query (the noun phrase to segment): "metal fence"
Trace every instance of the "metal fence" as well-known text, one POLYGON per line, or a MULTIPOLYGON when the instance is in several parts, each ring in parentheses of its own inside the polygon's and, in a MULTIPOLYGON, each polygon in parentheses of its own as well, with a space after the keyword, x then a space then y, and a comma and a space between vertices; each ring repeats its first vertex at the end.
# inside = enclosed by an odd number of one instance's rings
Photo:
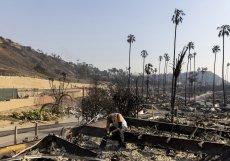
POLYGON ((18 98, 18 90, 14 88, 1 88, 0 91, 0 101, 4 101, 12 99, 14 99, 18 98))

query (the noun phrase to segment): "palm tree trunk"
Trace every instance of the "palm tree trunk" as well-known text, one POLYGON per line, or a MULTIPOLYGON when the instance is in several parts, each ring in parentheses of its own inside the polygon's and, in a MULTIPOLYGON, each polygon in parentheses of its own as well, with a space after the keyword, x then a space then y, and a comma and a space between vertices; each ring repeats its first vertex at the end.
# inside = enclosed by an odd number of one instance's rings
POLYGON ((144 70, 145 58, 143 58, 143 72, 142 85, 142 98, 144 93, 144 91, 143 93, 144 83, 144 70))
MULTIPOLYGON (((174 35, 175 33, 174 38, 174 50, 173 63, 173 70, 175 67, 175 58, 176 44, 176 35, 177 25, 175 25, 175 29, 174 33, 175 31, 174 35)), ((175 83, 171 84, 174 85, 174 84, 175 83)), ((174 77, 173 78, 174 80, 174 77)))
POLYGON ((159 63, 159 67, 158 80, 158 98, 159 96, 160 91, 159 93, 160 88, 159 90, 160 86, 160 68, 161 60, 159 63))
POLYGON ((191 79, 190 81, 191 77, 191 57, 189 60, 190 69, 189 67, 188 78, 188 99, 190 103, 191 89, 190 91, 191 85, 191 79))
POLYGON ((176 38, 177 24, 175 24, 175 30, 174 34, 175 32, 174 37, 174 48, 173 63, 173 70, 172 81, 171 96, 171 118, 172 116, 171 121, 173 124, 174 116, 174 109, 175 97, 173 96, 174 92, 174 86, 175 78, 174 80, 175 66, 175 58, 176 44, 176 38))
POLYGON ((165 82, 165 91, 166 93, 167 80, 167 72, 168 60, 166 63, 166 69, 165 82))
POLYGON ((191 91, 191 57, 189 60, 190 64, 189 75, 189 101, 190 103, 191 91))
POLYGON ((147 99, 149 95, 149 75, 147 73, 147 99))
POLYGON ((164 97, 165 90, 165 86, 166 72, 166 59, 165 61, 164 67, 164 71, 163 84, 163 95, 164 97))
POLYGON ((194 77, 193 84, 194 82, 193 86, 194 86, 193 92, 194 98, 194 102, 196 102, 196 94, 195 90, 196 82, 196 78, 195 65, 195 53, 194 55, 194 77))
POLYGON ((157 84, 157 73, 155 71, 154 78, 154 95, 156 95, 156 91, 155 91, 157 84))
POLYGON ((131 43, 130 41, 129 54, 129 69, 128 67, 129 71, 129 74, 128 87, 130 91, 130 68, 131 70, 130 66, 130 62, 131 48, 131 43))
POLYGON ((228 84, 228 65, 227 68, 227 75, 226 73, 227 77, 226 79, 227 81, 228 84))
MULTIPOLYGON (((176 95, 177 83, 177 78, 174 78, 174 83, 173 87, 174 85, 173 89, 174 87, 172 99, 171 103, 174 108, 175 104, 175 99, 176 95)), ((171 117, 171 123, 174 123, 174 110, 171 117)), ((178 116, 178 109, 177 107, 176 116, 177 118, 178 116)))
POLYGON ((214 69, 213 82, 213 108, 215 104, 215 72, 216 58, 216 54, 215 52, 214 65, 214 69))
POLYGON ((223 98, 224 100, 223 99, 224 107, 226 107, 226 102, 225 89, 224 75, 224 34, 223 37, 223 54, 222 67, 222 79, 223 93, 223 98))
POLYGON ((187 105, 187 81, 188 69, 189 63, 189 59, 188 57, 187 68, 187 69, 185 81, 185 101, 184 99, 185 103, 184 101, 186 107, 187 105))
POLYGON ((204 84, 203 78, 204 72, 202 72, 202 86, 203 88, 204 84))
POLYGON ((136 79, 136 98, 138 95, 138 81, 139 75, 136 79))

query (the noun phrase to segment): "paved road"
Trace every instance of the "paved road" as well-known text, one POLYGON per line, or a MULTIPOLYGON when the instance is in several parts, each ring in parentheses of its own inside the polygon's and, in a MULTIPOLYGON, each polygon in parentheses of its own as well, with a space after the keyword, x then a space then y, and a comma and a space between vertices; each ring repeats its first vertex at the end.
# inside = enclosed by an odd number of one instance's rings
MULTIPOLYGON (((14 143, 14 135, 7 135, 9 136, 0 137, 0 147, 4 147, 6 146, 13 145, 14 143)), ((58 127, 60 128, 51 129, 43 130, 39 131, 38 136, 38 138, 42 138, 46 136, 50 133, 53 133, 59 135, 62 128, 63 127, 58 127)), ((22 143, 23 141, 26 137, 30 140, 34 140, 33 139, 35 136, 34 131, 30 131, 32 132, 21 133, 23 134, 18 134, 17 141, 17 143, 22 143)))
MULTIPOLYGON (((78 124, 78 119, 73 116, 71 117, 67 117, 62 120, 59 124, 43 125, 39 126, 38 129, 38 138, 42 138, 46 136, 50 133, 53 133, 59 135, 63 127, 70 127, 77 126, 78 124)), ((0 133, 0 147, 3 147, 14 144, 14 131, 13 129, 9 130, 8 129, 6 130, 1 130, 0 133)), ((35 128, 33 127, 29 127, 27 128, 22 128, 18 129, 17 143, 21 143, 27 136, 29 140, 32 140, 35 136, 35 128)))

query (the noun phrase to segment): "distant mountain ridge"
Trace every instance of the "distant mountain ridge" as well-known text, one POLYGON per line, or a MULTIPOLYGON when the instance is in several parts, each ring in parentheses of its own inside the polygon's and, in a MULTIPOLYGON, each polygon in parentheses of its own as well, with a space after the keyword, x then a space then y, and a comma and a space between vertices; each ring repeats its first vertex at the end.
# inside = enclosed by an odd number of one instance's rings
MULTIPOLYGON (((213 83, 213 77, 214 73, 210 71, 206 71, 203 75, 203 83, 205 83, 209 85, 212 85, 213 83)), ((215 77, 215 84, 218 85, 222 84, 222 78, 217 75, 215 77)), ((201 82, 200 83, 202 82, 202 74, 200 71, 199 74, 197 76, 197 82, 201 82)), ((180 77, 181 77, 181 79, 185 80, 186 76, 186 73, 182 73, 180 77)))
MULTIPOLYGON (((200 71, 199 74, 196 76, 197 80, 196 82, 202 83, 203 82, 203 84, 212 85, 213 83, 213 77, 214 73, 210 71, 206 71, 203 75, 203 81, 202 79, 202 74, 200 71)), ((186 73, 184 72, 185 73, 181 73, 179 77, 178 82, 183 82, 181 83, 185 82, 186 77, 186 73)), ((220 76, 216 75, 215 78, 215 84, 217 85, 221 85, 222 83, 222 78, 220 76)), ((168 80, 172 79, 172 74, 168 74, 167 79, 170 79, 168 80)), ((187 78, 189 78, 189 74, 188 73, 187 78)), ((161 75, 162 77, 164 76, 162 75, 161 75)))

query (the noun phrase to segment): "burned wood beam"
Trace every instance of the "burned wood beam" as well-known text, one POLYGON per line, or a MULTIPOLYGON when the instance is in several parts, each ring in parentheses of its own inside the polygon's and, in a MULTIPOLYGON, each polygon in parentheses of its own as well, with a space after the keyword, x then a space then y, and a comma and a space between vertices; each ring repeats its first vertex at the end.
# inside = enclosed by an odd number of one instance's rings
POLYGON ((203 133, 209 133, 214 132, 219 135, 228 138, 230 138, 230 131, 224 131, 207 128, 196 127, 194 126, 181 125, 169 123, 160 122, 147 120, 141 119, 130 118, 126 117, 125 119, 127 122, 128 126, 143 127, 155 127, 158 129, 156 130, 171 132, 176 132, 174 133, 189 135, 198 136, 203 133))
MULTIPOLYGON (((230 152, 230 147, 229 145, 210 142, 204 142, 196 140, 178 138, 174 138, 170 137, 142 134, 137 133, 125 132, 125 141, 131 143, 152 146, 160 148, 177 150, 180 151, 198 153, 205 153, 211 155, 217 155, 226 154, 230 152)), ((99 137, 103 137, 107 131, 103 128, 88 126, 84 126, 82 127, 77 127, 72 129, 72 131, 73 137, 78 135, 79 133, 84 134, 90 136, 99 137)))
POLYGON ((14 145, 7 146, 3 147, 0 148, 0 155, 9 155, 13 153, 13 152, 16 153, 17 153, 23 150, 24 149, 29 147, 30 146, 34 145, 37 141, 33 141, 26 143, 22 143, 14 145))
MULTIPOLYGON (((76 160, 93 161, 106 161, 98 158, 92 157, 85 157, 73 155, 68 155, 64 154, 62 155, 28 155, 17 157, 16 159, 14 158, 13 160, 21 161, 27 160, 25 161, 38 160, 52 160, 57 161, 68 160, 72 159, 70 160, 76 160)), ((13 161, 11 160, 13 159, 5 159, 5 161, 10 160, 8 161, 13 161)))

